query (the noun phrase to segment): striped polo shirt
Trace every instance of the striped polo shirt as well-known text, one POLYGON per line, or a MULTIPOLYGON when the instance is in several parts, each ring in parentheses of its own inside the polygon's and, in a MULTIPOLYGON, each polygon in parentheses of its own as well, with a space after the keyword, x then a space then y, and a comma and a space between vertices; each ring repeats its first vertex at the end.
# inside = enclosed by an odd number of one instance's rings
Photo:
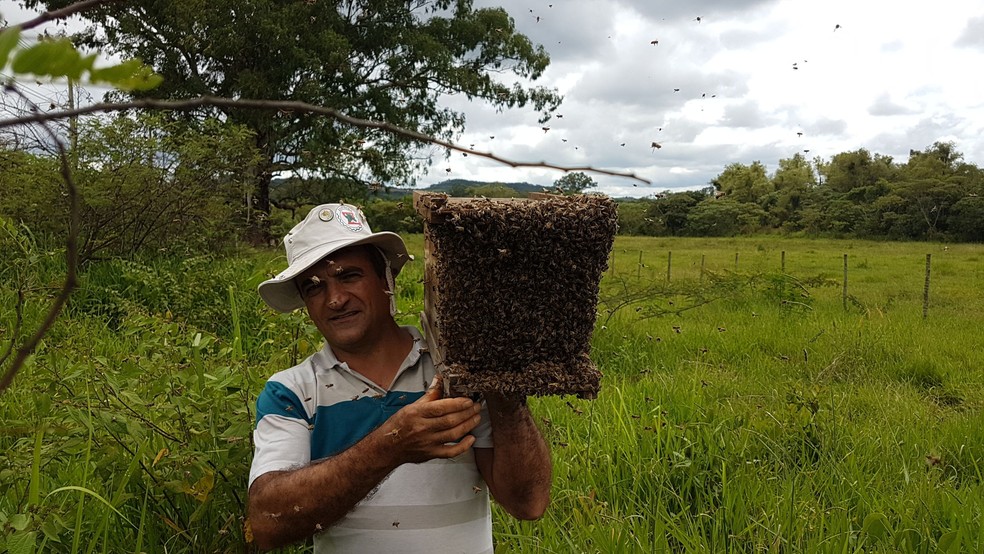
MULTIPOLYGON (((414 345, 387 391, 338 360, 328 345, 298 365, 271 376, 257 400, 257 421, 254 433, 255 450, 249 478, 249 484, 265 472, 294 469, 334 455, 352 446, 402 408, 420 398, 431 382, 436 372, 419 331, 413 327, 403 327, 414 337, 414 345)), ((492 552, 491 521, 488 491, 470 450, 452 459, 437 459, 419 464, 403 464, 386 477, 377 489, 360 502, 339 522, 314 537, 315 552, 426 552, 483 553, 492 552)), ((487 411, 483 410, 481 423, 473 432, 478 448, 492 448, 491 431, 487 411)))

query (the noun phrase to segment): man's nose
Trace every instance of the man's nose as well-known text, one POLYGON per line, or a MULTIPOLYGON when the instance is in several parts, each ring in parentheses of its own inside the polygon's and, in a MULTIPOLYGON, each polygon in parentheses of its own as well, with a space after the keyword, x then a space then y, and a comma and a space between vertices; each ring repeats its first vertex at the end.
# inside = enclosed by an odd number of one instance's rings
POLYGON ((328 295, 327 298, 327 304, 328 308, 334 310, 341 309, 344 305, 347 299, 347 296, 343 288, 333 283, 329 283, 327 290, 328 295))

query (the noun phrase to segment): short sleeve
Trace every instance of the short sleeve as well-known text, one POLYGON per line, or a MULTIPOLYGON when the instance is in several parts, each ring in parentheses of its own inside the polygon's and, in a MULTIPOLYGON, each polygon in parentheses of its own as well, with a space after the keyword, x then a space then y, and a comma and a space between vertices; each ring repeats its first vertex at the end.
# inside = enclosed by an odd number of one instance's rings
POLYGON ((269 381, 257 399, 257 423, 253 434, 255 449, 249 477, 249 486, 258 476, 271 471, 282 471, 310 464, 311 440, 311 421, 297 395, 281 382, 269 381))

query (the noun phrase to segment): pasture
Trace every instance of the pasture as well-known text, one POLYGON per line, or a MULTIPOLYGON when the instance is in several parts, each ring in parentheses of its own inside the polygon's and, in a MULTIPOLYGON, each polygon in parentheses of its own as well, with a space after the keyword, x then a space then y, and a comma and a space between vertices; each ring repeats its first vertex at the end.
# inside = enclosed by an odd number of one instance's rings
MULTIPOLYGON (((518 523, 495 511, 496 552, 984 552, 981 517, 984 506, 984 355, 979 345, 984 314, 984 246, 762 238, 690 239, 619 237, 602 288, 592 356, 604 373, 601 395, 596 399, 536 398, 530 402, 554 455, 553 502, 544 519, 518 523), (928 307, 923 318, 927 254, 932 254, 928 307), (844 292, 844 254, 847 258, 847 296, 844 292)), ((237 258, 105 262, 90 267, 69 306, 12 387, 0 396, 0 552, 239 552, 247 550, 243 520, 254 398, 267 376, 316 350, 322 339, 302 314, 277 315, 262 306, 254 287, 283 264, 280 253, 245 251, 237 258)), ((0 336, 4 349, 14 331, 37 325, 62 269, 58 254, 40 252, 23 236, 0 265, 0 336), (18 311, 18 286, 25 294, 18 311)), ((422 237, 407 240, 418 259, 400 277, 398 303, 404 323, 414 323, 422 305, 422 237)))

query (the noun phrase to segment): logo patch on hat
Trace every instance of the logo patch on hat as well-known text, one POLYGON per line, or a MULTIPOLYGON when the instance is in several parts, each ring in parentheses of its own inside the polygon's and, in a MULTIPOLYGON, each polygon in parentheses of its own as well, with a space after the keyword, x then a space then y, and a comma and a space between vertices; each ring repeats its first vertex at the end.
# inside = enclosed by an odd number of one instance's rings
POLYGON ((337 216, 340 223, 346 228, 355 232, 362 230, 363 226, 363 222, 358 211, 353 207, 343 205, 336 209, 335 213, 337 216))
POLYGON ((332 220, 334 216, 333 212, 329 209, 323 209, 319 212, 318 216, 321 221, 328 222, 332 220))

